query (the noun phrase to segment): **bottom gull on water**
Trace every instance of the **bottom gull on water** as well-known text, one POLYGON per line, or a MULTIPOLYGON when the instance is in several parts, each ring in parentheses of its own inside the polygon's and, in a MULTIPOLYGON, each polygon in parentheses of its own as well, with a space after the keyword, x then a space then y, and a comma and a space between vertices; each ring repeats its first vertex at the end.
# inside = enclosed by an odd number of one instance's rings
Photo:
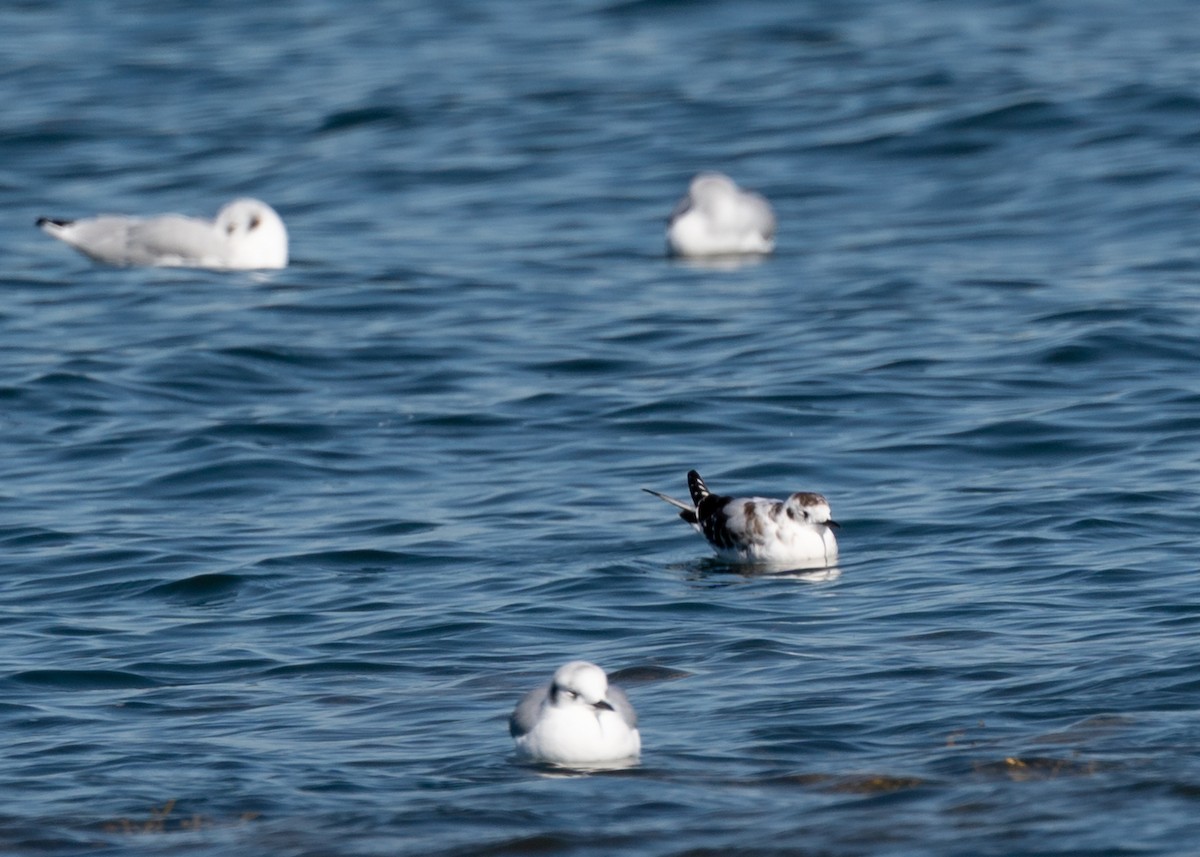
POLYGON ((526 694, 510 716, 509 726, 519 755, 526 760, 579 768, 620 767, 636 762, 641 749, 636 714, 621 688, 609 684, 605 672, 597 665, 584 661, 572 661, 560 667, 549 683, 526 694))
POLYGON ((831 517, 830 506, 823 495, 807 492, 793 493, 785 500, 756 497, 738 498, 711 493, 697 471, 686 474, 693 503, 689 504, 650 489, 642 489, 681 509, 680 517, 701 533, 721 558, 743 561, 775 563, 799 563, 809 567, 829 566, 837 559, 838 549, 833 529, 839 526, 831 517))

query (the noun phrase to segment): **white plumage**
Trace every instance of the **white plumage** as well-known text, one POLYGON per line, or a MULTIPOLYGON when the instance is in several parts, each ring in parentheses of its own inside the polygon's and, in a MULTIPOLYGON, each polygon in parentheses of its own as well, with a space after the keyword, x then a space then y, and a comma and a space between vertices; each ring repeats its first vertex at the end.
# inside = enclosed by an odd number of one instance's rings
POLYGON ((824 496, 809 492, 794 493, 785 500, 756 497, 737 498, 712 493, 695 470, 686 474, 693 503, 687 503, 649 489, 642 489, 681 509, 680 517, 703 535, 719 556, 731 560, 777 564, 790 564, 794 567, 823 567, 831 565, 839 554, 833 529, 839 526, 831 517, 830 507, 824 496))
POLYGON ((175 214, 144 218, 116 215, 105 215, 75 220, 38 219, 37 225, 47 233, 97 261, 120 266, 188 267, 229 270, 278 269, 288 265, 288 235, 280 216, 267 203, 243 197, 225 205, 212 221, 175 214))
POLYGON ((771 206, 760 194, 740 189, 733 180, 721 173, 703 172, 693 178, 687 194, 678 204, 668 222, 667 239, 670 251, 675 255, 691 257, 766 254, 774 251, 776 222, 771 206))
POLYGON ((527 693, 510 716, 510 732, 515 741, 518 755, 527 760, 575 768, 615 767, 635 763, 641 750, 636 713, 622 690, 609 684, 604 670, 589 661, 572 661, 560 667, 548 684, 527 693))

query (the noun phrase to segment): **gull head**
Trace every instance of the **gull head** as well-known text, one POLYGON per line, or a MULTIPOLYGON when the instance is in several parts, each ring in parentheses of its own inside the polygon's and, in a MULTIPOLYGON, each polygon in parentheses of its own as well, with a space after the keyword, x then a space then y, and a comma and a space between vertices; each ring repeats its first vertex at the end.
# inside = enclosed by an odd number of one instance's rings
POLYGON ((734 181, 724 174, 710 171, 697 174, 690 182, 687 194, 681 199, 668 219, 668 223, 674 223, 693 209, 711 214, 715 214, 720 207, 736 200, 740 190, 734 181))
POLYGON ((241 269, 256 269, 285 268, 288 262, 288 235, 282 220, 270 205, 255 199, 241 198, 227 204, 218 212, 215 223, 216 229, 229 246, 229 267, 241 269))
POLYGON ((837 528, 839 524, 832 519, 830 507, 825 497, 819 494, 808 492, 798 492, 789 496, 785 504, 785 510, 788 517, 798 522, 837 528))
POLYGON ((594 708, 612 710, 612 706, 607 702, 608 681, 603 669, 592 663, 584 661, 572 661, 560 667, 555 673, 552 679, 549 694, 550 703, 555 706, 584 705, 594 708))
POLYGON ((692 180, 689 187, 688 198, 694 206, 703 210, 712 210, 732 200, 736 200, 741 191, 736 183, 726 175, 716 172, 703 172, 696 175, 692 180))

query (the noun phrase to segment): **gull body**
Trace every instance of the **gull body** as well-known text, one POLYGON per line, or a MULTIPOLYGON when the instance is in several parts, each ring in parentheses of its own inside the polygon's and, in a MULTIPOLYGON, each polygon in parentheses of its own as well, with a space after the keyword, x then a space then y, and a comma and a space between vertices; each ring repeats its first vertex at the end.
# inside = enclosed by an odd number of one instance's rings
POLYGON ((279 215, 267 203, 243 197, 223 206, 213 221, 174 214, 145 218, 116 215, 105 215, 75 220, 38 219, 37 224, 43 231, 99 262, 120 266, 190 267, 224 270, 279 269, 288 265, 288 238, 286 229, 279 215))
POLYGON ((549 683, 526 694, 510 716, 509 727, 519 756, 529 761, 579 768, 614 767, 633 764, 641 751, 636 713, 622 690, 609 684, 605 672, 597 665, 584 661, 573 661, 559 667, 549 683))
POLYGON ((739 188, 733 180, 721 173, 703 172, 692 178, 687 195, 677 205, 668 222, 667 239, 670 252, 675 255, 689 257, 721 256, 770 253, 774 250, 776 225, 775 216, 768 202, 759 194, 739 188))
POLYGON ((692 502, 687 503, 649 489, 642 489, 680 509, 680 517, 700 532, 721 558, 745 562, 802 564, 806 567, 830 566, 839 554, 833 528, 840 526, 832 519, 828 502, 822 495, 809 492, 795 492, 784 500, 757 497, 736 498, 712 493, 697 472, 692 470, 687 475, 692 502))

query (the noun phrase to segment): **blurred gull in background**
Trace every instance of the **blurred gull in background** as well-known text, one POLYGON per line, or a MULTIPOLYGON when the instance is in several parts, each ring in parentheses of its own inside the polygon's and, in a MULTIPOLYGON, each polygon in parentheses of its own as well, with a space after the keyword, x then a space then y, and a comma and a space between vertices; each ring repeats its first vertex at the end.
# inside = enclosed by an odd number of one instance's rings
POLYGON ((108 215, 76 220, 38 219, 37 224, 44 231, 97 261, 118 266, 147 266, 188 267, 229 270, 278 269, 288 265, 288 236, 282 220, 270 206, 258 200, 244 198, 235 200, 222 207, 213 221, 173 214, 148 218, 108 215))

